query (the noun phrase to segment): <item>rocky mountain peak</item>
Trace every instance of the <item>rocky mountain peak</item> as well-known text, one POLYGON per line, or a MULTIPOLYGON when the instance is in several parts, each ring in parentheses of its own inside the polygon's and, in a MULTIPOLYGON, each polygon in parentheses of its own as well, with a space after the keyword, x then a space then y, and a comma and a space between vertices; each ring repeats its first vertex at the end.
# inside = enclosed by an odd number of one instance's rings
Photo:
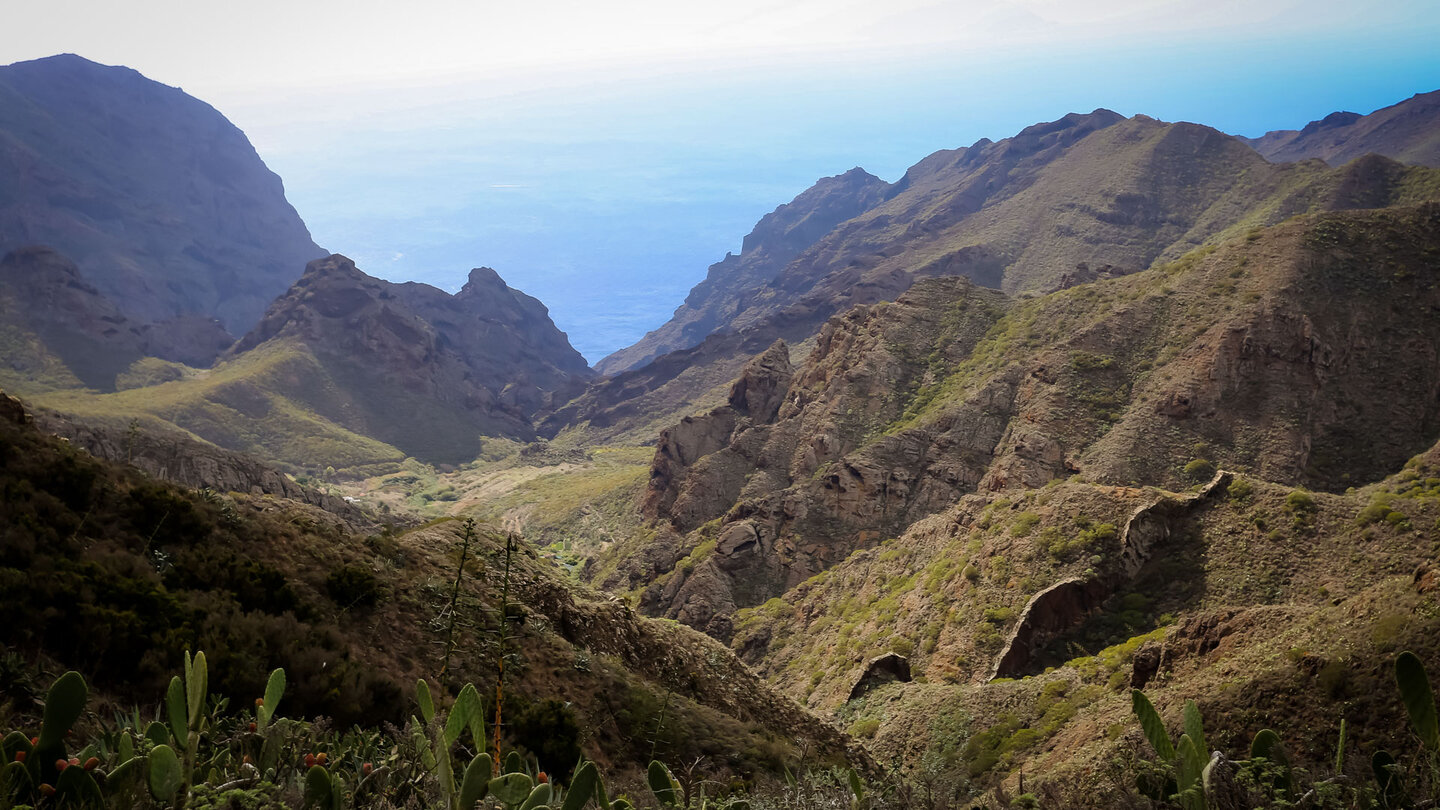
POLYGON ((467 278, 467 282, 462 288, 459 295, 472 294, 479 294, 483 291, 509 290, 510 289, 496 271, 488 267, 478 267, 471 270, 467 278))
POLYGON ((794 373, 789 348, 783 340, 777 340, 770 348, 750 361, 732 385, 727 400, 731 408, 756 422, 768 422, 774 419, 784 402, 794 373))
POLYGON ((300 280, 271 306, 264 319, 230 351, 232 359, 270 344, 305 347, 353 399, 353 406, 328 416, 348 429, 376 436, 413 456, 452 463, 469 460, 478 452, 478 434, 533 438, 532 415, 574 394, 591 372, 536 300, 507 286, 493 269, 475 269, 461 292, 453 296, 433 286, 411 282, 397 285, 368 275, 342 254, 311 261, 300 280), (424 425, 417 420, 422 413, 429 414, 424 425))

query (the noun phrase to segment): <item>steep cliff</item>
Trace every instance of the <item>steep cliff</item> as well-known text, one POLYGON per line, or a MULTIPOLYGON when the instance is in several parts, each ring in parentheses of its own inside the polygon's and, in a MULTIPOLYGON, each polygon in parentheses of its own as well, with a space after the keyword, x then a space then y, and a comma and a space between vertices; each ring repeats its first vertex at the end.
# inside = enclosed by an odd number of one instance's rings
POLYGON ((88 282, 130 318, 144 325, 187 315, 219 319, 228 331, 239 335, 253 326, 270 302, 298 277, 306 262, 323 254, 284 195, 280 178, 268 170, 242 132, 209 105, 127 68, 103 66, 71 54, 0 66, 0 253, 31 244, 47 244, 73 259, 88 282))
POLYGON ((1440 330, 1433 282, 1440 208, 1429 206, 1307 217, 1141 273, 1007 304, 996 293, 954 280, 928 282, 890 305, 858 309, 828 325, 815 351, 794 375, 774 424, 756 425, 722 411, 682 424, 661 439, 646 504, 671 535, 669 566, 646 559, 646 574, 620 568, 621 584, 644 589, 644 606, 727 638, 734 609, 759 603, 971 493, 1040 487, 1078 473, 1107 484, 1176 486, 1184 482, 1191 462, 1217 463, 1277 482, 1332 490, 1376 480, 1440 436, 1440 330))

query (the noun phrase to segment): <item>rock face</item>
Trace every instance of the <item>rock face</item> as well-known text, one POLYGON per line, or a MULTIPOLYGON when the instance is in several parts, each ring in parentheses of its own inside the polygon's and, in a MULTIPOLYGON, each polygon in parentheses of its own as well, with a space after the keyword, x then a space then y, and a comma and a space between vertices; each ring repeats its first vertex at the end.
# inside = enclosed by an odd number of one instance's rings
MULTIPOLYGON (((1004 296, 960 278, 927 280, 891 305, 858 308, 824 326, 812 355, 792 371, 784 344, 777 344, 751 360, 731 387, 729 404, 702 416, 689 418, 662 434, 642 508, 667 531, 682 535, 720 517, 713 554, 645 591, 641 606, 727 639, 730 612, 772 597, 913 519, 912 506, 924 513, 931 498, 949 498, 951 492, 915 487, 926 465, 915 442, 887 443, 883 461, 847 457, 883 427, 902 416, 918 390, 934 381, 929 363, 957 362, 1005 310, 1004 296)), ((622 565, 618 576, 634 584, 630 567, 622 565)), ((980 469, 957 475, 978 480, 980 469)))
POLYGON ((1313 121, 1300 130, 1273 130, 1258 139, 1243 139, 1269 160, 1277 162, 1319 158, 1332 165, 1340 165, 1372 153, 1403 162, 1440 168, 1440 89, 1429 93, 1418 94, 1407 100, 1365 115, 1351 112, 1335 112, 1318 121, 1313 121))
POLYGON ((762 218, 744 239, 740 256, 730 254, 709 268, 706 279, 695 287, 667 324, 649 333, 640 341, 601 360, 595 368, 602 373, 612 374, 640 367, 663 354, 695 346, 733 317, 745 293, 770 281, 792 259, 838 225, 882 201, 890 185, 857 167, 844 174, 823 179, 791 201, 762 218))
POLYGON ((295 281, 306 262, 323 254, 284 195, 280 179, 268 170, 242 132, 207 104, 127 68, 102 66, 72 54, 0 66, 0 253, 31 244, 48 244, 73 259, 88 282, 137 324, 158 324, 183 315, 216 319, 235 335, 252 328, 271 301, 295 281))
POLYGON ((1165 270, 1153 270, 1017 303, 961 279, 928 279, 890 305, 858 308, 826 325, 812 354, 792 375, 784 404, 770 423, 713 414, 674 431, 657 459, 647 503, 662 528, 676 535, 677 559, 713 540, 713 549, 680 569, 652 568, 641 606, 727 639, 734 610, 763 603, 845 557, 950 506, 967 493, 1033 488, 1079 473, 1106 484, 1183 486, 1182 468, 1199 456, 1282 483, 1334 490, 1376 479, 1432 445, 1440 431, 1440 305, 1430 281, 1440 244, 1440 205, 1309 217, 1248 237, 1165 270))
POLYGON ((353 407, 331 412, 325 403, 305 394, 306 380, 282 381, 292 396, 343 427, 384 441, 418 458, 451 464, 475 458, 479 434, 533 439, 532 414, 577 392, 591 373, 537 300, 511 289, 489 268, 474 269, 466 286, 454 296, 424 284, 394 284, 365 275, 346 257, 334 255, 310 263, 301 279, 271 306, 264 319, 229 352, 232 360, 272 345, 303 346, 345 392, 353 407))
POLYGON ((1136 509, 1121 531, 1120 564, 1115 570, 1081 578, 1066 579, 1036 594, 1026 605, 990 672, 990 679, 1030 675, 1032 652, 1051 638, 1076 626, 1142 572, 1145 565, 1172 535, 1176 526, 1211 498, 1226 491, 1233 477, 1230 472, 1220 471, 1198 492, 1176 498, 1162 497, 1136 509))
POLYGON ((887 683, 911 681, 911 672, 909 662, 904 656, 892 652, 878 657, 867 663, 862 674, 850 691, 849 699, 853 700, 860 697, 870 690, 887 683))

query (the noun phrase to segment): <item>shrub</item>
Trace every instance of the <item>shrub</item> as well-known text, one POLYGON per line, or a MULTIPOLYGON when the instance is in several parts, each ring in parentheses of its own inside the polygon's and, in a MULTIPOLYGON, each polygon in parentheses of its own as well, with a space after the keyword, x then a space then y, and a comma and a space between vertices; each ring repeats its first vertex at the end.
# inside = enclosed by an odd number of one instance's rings
POLYGON ((1015 537, 1023 537, 1029 535, 1040 520, 1040 516, 1033 512, 1026 511, 1019 514, 1012 525, 1010 530, 1010 534, 1015 537))
POLYGON ((1253 494, 1253 485, 1247 480, 1242 478, 1236 477, 1231 482, 1227 489, 1227 494, 1230 501, 1234 504, 1239 504, 1248 500, 1253 494))
POLYGON ((1014 618, 1015 612, 1012 608, 1008 607, 985 608, 984 615, 985 621, 997 624, 1003 624, 1014 618))
POLYGON ((1305 490, 1297 489, 1291 491, 1286 498, 1287 507, 1293 512, 1298 513, 1313 513, 1317 508, 1316 502, 1311 494, 1305 490))
POLYGON ((880 720, 872 717, 855 721, 848 729, 848 733, 852 736, 864 738, 873 738, 876 734, 880 726, 880 720))
POLYGON ((367 568, 354 565, 348 565, 331 572, 325 581, 326 589, 332 600, 342 607, 371 607, 378 603, 383 594, 380 584, 374 574, 367 568))
POLYGON ((1213 462, 1205 459, 1196 459, 1186 464, 1183 471, 1186 478, 1192 481, 1199 482, 1208 481, 1215 475, 1217 468, 1213 462))

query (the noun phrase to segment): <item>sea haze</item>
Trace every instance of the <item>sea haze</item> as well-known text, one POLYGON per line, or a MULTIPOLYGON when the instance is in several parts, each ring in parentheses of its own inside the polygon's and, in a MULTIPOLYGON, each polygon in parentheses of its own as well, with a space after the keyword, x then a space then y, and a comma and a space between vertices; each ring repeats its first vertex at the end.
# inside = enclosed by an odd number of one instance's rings
POLYGON ((890 182, 931 151, 1010 136, 1026 125, 1097 107, 1202 123, 1251 137, 1276 128, 1297 128, 1338 108, 1366 112, 1440 86, 1440 61, 1423 48, 1384 49, 1333 42, 1230 42, 1092 53, 1082 48, 1011 53, 1004 61, 957 56, 920 66, 904 61, 680 71, 666 76, 566 75, 537 86, 513 87, 495 76, 404 87, 358 87, 231 100, 223 110, 251 136, 266 162, 285 179, 288 194, 320 245, 353 258, 364 271, 394 281, 419 280, 454 292, 472 266, 492 266, 512 286, 542 300, 575 347, 592 363, 663 323, 712 263, 735 250, 756 220, 818 180, 858 165, 890 182))

